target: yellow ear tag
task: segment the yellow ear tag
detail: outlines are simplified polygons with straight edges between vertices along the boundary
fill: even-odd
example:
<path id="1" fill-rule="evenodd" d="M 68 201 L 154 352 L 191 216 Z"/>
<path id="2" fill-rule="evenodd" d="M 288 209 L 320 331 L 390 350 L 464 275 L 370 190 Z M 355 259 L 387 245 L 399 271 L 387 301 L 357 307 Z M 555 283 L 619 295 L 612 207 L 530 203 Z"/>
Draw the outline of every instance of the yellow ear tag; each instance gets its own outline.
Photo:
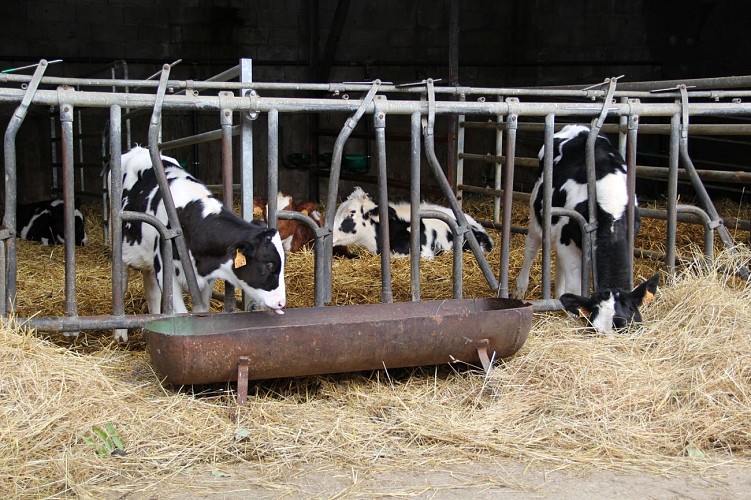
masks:
<path id="1" fill-rule="evenodd" d="M 308 215 L 308 211 L 304 209 L 300 212 L 304 215 Z"/>
<path id="2" fill-rule="evenodd" d="M 234 268 L 244 267 L 247 263 L 247 261 L 245 255 L 243 254 L 239 248 L 236 251 L 236 255 L 234 261 Z"/>
<path id="3" fill-rule="evenodd" d="M 650 291 L 646 291 L 644 297 L 642 301 L 642 305 L 645 306 L 650 304 L 655 300 L 655 296 Z"/>

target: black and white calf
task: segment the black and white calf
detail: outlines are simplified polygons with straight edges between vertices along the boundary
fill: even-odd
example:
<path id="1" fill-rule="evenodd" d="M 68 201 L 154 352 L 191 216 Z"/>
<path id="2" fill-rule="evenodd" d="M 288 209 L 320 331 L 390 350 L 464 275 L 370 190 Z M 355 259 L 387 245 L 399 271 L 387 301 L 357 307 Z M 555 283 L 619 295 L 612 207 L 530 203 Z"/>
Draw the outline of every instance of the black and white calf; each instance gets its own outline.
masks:
<path id="1" fill-rule="evenodd" d="M 286 303 L 284 275 L 284 253 L 278 233 L 261 222 L 248 222 L 237 216 L 212 195 L 206 186 L 183 170 L 175 159 L 162 155 L 162 160 L 183 232 L 193 263 L 200 291 L 200 303 L 192 305 L 194 313 L 208 311 L 213 285 L 217 279 L 222 279 L 241 289 L 257 304 L 280 313 Z M 123 260 L 126 265 L 142 272 L 149 313 L 160 313 L 163 266 L 159 251 L 161 236 L 151 225 L 139 222 L 123 222 Z M 122 209 L 152 214 L 167 225 L 168 219 L 148 150 L 139 146 L 122 155 L 123 190 Z M 187 312 L 181 291 L 187 290 L 187 283 L 178 254 L 174 251 L 175 267 L 174 283 L 173 306 L 175 312 Z M 115 332 L 122 338 L 123 332 Z"/>
<path id="2" fill-rule="evenodd" d="M 381 245 L 379 233 L 380 219 L 378 205 L 360 187 L 356 187 L 346 200 L 339 206 L 335 215 L 333 233 L 333 245 L 360 245 L 374 253 L 380 253 Z M 411 208 L 409 202 L 389 202 L 389 237 L 392 254 L 396 256 L 408 256 L 410 249 L 410 230 Z M 452 250 L 453 233 L 447 224 L 437 219 L 422 219 L 420 226 L 421 257 L 429 259 L 442 252 Z M 493 247 L 493 241 L 481 225 L 470 216 L 465 214 L 470 227 L 484 252 L 489 252 Z M 420 210 L 433 210 L 442 212 L 454 217 L 453 211 L 445 207 L 424 202 L 420 204 Z"/>
<path id="3" fill-rule="evenodd" d="M 27 204 L 21 204 L 17 206 L 17 233 L 20 238 L 40 242 L 44 245 L 61 244 L 65 243 L 64 234 L 64 225 L 65 221 L 63 204 L 63 200 L 55 199 Z M 84 218 L 77 203 L 74 211 L 75 225 L 75 244 L 79 246 L 85 245 L 87 241 L 84 224 Z"/>
<path id="4" fill-rule="evenodd" d="M 568 310 L 582 312 L 598 331 L 607 331 L 641 319 L 638 310 L 647 291 L 654 294 L 659 276 L 657 275 L 633 290 L 628 290 L 631 276 L 628 264 L 629 249 L 626 217 L 628 198 L 625 163 L 619 152 L 604 135 L 598 135 L 595 144 L 595 159 L 598 227 L 595 235 L 596 283 L 596 293 L 589 299 L 581 298 L 582 288 L 581 278 L 582 236 L 578 224 L 567 217 L 552 217 L 551 237 L 556 249 L 555 296 L 560 298 Z M 554 135 L 552 206 L 575 210 L 589 219 L 585 149 L 590 127 L 578 125 L 568 125 Z M 517 280 L 515 296 L 522 299 L 527 290 L 531 266 L 542 244 L 542 164 L 538 179 L 532 190 L 530 201 L 529 229 L 525 242 L 524 262 Z M 634 232 L 638 233 L 640 223 L 637 211 Z M 541 163 L 544 155 L 544 145 L 538 155 Z"/>

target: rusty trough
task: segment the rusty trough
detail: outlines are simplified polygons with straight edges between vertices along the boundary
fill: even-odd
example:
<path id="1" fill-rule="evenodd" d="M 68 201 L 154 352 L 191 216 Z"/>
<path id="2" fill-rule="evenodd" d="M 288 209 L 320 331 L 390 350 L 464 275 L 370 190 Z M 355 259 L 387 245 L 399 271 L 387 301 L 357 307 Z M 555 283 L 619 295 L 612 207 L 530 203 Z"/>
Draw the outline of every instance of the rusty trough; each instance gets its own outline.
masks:
<path id="1" fill-rule="evenodd" d="M 260 312 L 223 314 L 179 315 L 149 322 L 144 327 L 149 355 L 157 372 L 173 385 L 199 384 L 238 381 L 238 403 L 245 404 L 249 380 L 440 364 L 458 361 L 470 363 L 480 362 L 488 372 L 491 368 L 491 359 L 508 357 L 517 352 L 527 339 L 532 321 L 532 305 L 511 299 L 451 299 L 432 301 L 290 309 L 283 315 Z"/>

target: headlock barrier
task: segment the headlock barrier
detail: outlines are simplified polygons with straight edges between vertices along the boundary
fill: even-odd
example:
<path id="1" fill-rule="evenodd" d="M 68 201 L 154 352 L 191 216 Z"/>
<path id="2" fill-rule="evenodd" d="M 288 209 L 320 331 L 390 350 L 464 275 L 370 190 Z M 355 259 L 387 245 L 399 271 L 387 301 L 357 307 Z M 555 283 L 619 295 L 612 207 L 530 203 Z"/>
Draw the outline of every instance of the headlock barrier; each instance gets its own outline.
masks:
<path id="1" fill-rule="evenodd" d="M 516 156 L 517 134 L 521 131 L 544 132 L 543 233 L 542 299 L 533 301 L 536 311 L 561 308 L 550 292 L 550 225 L 553 216 L 569 216 L 578 222 L 586 241 L 582 269 L 583 284 L 593 281 L 593 233 L 597 227 L 595 199 L 594 141 L 599 132 L 618 133 L 620 149 L 626 160 L 629 192 L 628 221 L 630 248 L 634 250 L 633 221 L 636 213 L 667 220 L 665 263 L 667 273 L 675 272 L 677 221 L 703 224 L 705 258 L 712 259 L 715 230 L 729 249 L 735 245 L 703 184 L 702 179 L 749 183 L 751 172 L 696 171 L 687 148 L 690 135 L 751 136 L 751 124 L 735 123 L 731 119 L 750 116 L 751 76 L 672 82 L 619 83 L 615 77 L 588 88 L 507 88 L 441 87 L 430 79 L 402 86 L 376 81 L 352 83 L 264 83 L 251 81 L 251 61 L 243 58 L 239 65 L 205 81 L 170 80 L 171 65 L 165 64 L 157 79 L 135 80 L 114 77 L 107 79 L 44 77 L 48 62 L 42 59 L 32 75 L 0 74 L 0 102 L 18 104 L 5 132 L 5 211 L 0 237 L 0 314 L 12 314 L 17 282 L 16 225 L 17 180 L 16 137 L 29 109 L 34 106 L 55 107 L 59 112 L 65 228 L 65 317 L 28 318 L 30 327 L 74 335 L 78 330 L 140 327 L 154 315 L 126 315 L 124 310 L 121 232 L 123 221 L 141 221 L 153 224 L 163 237 L 163 261 L 167 273 L 173 273 L 172 240 L 182 262 L 188 262 L 188 251 L 159 157 L 161 151 L 212 140 L 221 140 L 223 192 L 225 203 L 233 199 L 233 165 L 240 165 L 241 216 L 252 219 L 254 165 L 252 124 L 261 114 L 267 115 L 267 164 L 269 224 L 275 226 L 277 219 L 293 219 L 315 230 L 314 303 L 317 308 L 331 301 L 332 237 L 344 146 L 360 120 L 373 120 L 380 221 L 388 221 L 388 183 L 386 155 L 387 117 L 404 114 L 410 117 L 410 195 L 412 227 L 418 227 L 420 218 L 442 218 L 442 213 L 420 213 L 421 189 L 420 174 L 422 147 L 432 175 L 457 219 L 449 222 L 459 249 L 465 238 L 493 293 L 504 299 L 509 295 L 509 260 L 511 233 L 524 230 L 511 225 L 512 199 L 529 195 L 513 192 L 515 168 L 536 167 L 539 160 Z M 112 314 L 79 317 L 75 297 L 74 206 L 74 111 L 82 108 L 109 109 L 109 122 L 103 151 L 108 151 L 113 186 L 104 204 L 105 222 L 109 213 L 112 235 Z M 327 191 L 325 224 L 321 229 L 300 213 L 276 209 L 279 180 L 279 117 L 282 113 L 349 113 L 334 143 Z M 121 161 L 124 122 L 130 147 L 130 117 L 151 112 L 147 143 L 170 221 L 169 228 L 148 215 L 121 210 Z M 552 207 L 553 135 L 565 122 L 591 122 L 586 159 L 588 175 L 589 221 L 570 210 Z M 463 193 L 486 194 L 494 199 L 493 220 L 482 223 L 501 230 L 500 269 L 491 269 L 461 209 Z M 216 112 L 221 128 L 189 137 L 161 142 L 161 124 L 163 112 L 188 111 Z M 456 169 L 453 186 L 436 156 L 435 122 L 441 114 L 458 117 Z M 669 169 L 636 166 L 637 141 L 640 133 L 669 135 Z M 663 211 L 634 206 L 636 176 L 642 174 L 667 178 L 667 209 Z M 466 130 L 494 129 L 496 137 L 496 155 L 476 155 L 464 151 Z M 463 182 L 466 161 L 490 162 L 495 166 L 494 187 L 474 186 Z M 381 301 L 392 302 L 388 226 L 381 223 L 382 265 Z M 419 231 L 411 231 L 411 299 L 419 302 Z M 701 206 L 678 204 L 679 174 L 691 181 Z M 462 298 L 461 252 L 454 252 L 454 298 Z M 172 279 L 164 280 L 164 315 L 171 315 Z M 294 91 L 306 96 L 318 92 L 326 97 L 265 97 L 264 92 Z M 192 266 L 185 266 L 191 296 L 195 302 L 199 291 Z M 234 291 L 226 285 L 225 311 L 235 308 Z M 233 158 L 232 140 L 239 135 L 241 156 L 238 162 Z M 749 221 L 735 221 L 743 230 L 751 230 Z M 737 268 L 737 273 L 748 279 L 748 269 Z M 348 98 L 351 93 L 363 93 L 360 99 Z M 698 125 L 689 121 L 698 116 L 703 120 Z M 641 123 L 642 118 L 655 119 L 655 123 Z"/>

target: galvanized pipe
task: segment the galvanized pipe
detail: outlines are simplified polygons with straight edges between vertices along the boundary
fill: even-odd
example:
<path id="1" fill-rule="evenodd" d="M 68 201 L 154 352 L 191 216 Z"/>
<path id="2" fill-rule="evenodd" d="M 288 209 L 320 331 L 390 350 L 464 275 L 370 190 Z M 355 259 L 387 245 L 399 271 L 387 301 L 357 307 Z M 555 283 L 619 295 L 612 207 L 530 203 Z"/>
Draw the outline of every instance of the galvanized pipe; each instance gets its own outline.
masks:
<path id="1" fill-rule="evenodd" d="M 268 152 L 267 175 L 267 183 L 268 199 L 267 203 L 268 211 L 267 217 L 269 227 L 277 228 L 277 213 L 278 176 L 279 137 L 279 116 L 277 110 L 271 110 L 268 114 L 268 135 L 267 140 Z"/>
<path id="2" fill-rule="evenodd" d="M 432 84 L 432 80 L 428 80 L 428 97 L 429 103 L 427 119 L 423 125 L 424 129 L 423 132 L 425 144 L 425 150 L 427 159 L 435 178 L 448 201 L 451 208 L 462 231 L 467 233 L 467 240 L 472 251 L 488 283 L 493 290 L 498 289 L 498 284 L 473 232 L 469 230 L 468 222 L 463 212 L 459 207 L 451 186 L 445 176 L 435 153 L 435 143 L 434 130 L 435 110 L 434 106 L 435 102 L 434 96 L 431 92 Z"/>
<path id="3" fill-rule="evenodd" d="M 336 204 L 341 163 L 344 145 L 356 126 L 360 119 L 373 104 L 373 99 L 381 84 L 380 80 L 375 80 L 370 87 L 369 91 L 359 104 L 353 115 L 347 119 L 336 139 L 333 148 L 330 169 L 325 218 L 326 233 L 325 238 L 324 267 L 326 271 L 325 284 L 325 301 L 329 302 L 331 298 L 331 276 L 333 245 L 333 225 L 336 209 Z"/>
<path id="4" fill-rule="evenodd" d="M 61 100 L 60 111 L 63 178 L 64 224 L 64 230 L 65 240 L 64 244 L 65 266 L 65 316 L 77 316 L 77 309 L 75 275 L 75 217 L 74 213 L 75 207 L 74 193 L 75 175 L 74 169 L 73 124 L 74 111 L 72 106 Z M 66 332 L 66 336 L 76 336 L 78 332 Z"/>
<path id="5" fill-rule="evenodd" d="M 421 116 L 418 112 L 411 115 L 411 131 L 410 180 L 410 196 L 411 214 L 410 223 L 412 228 L 420 228 L 420 221 L 419 207 L 421 200 L 420 186 L 421 178 L 421 138 L 420 134 L 421 128 Z M 410 255 L 411 301 L 420 301 L 420 231 L 413 230 L 410 234 Z M 458 173 L 462 169 L 458 167 Z M 463 145 L 458 146 L 461 149 Z"/>
<path id="6" fill-rule="evenodd" d="M 166 88 L 167 79 L 170 69 L 170 65 L 164 65 L 150 122 L 148 134 L 149 140 L 149 150 L 152 164 L 170 225 L 177 233 L 175 244 L 178 251 L 193 304 L 199 304 L 201 295 L 198 286 L 195 272 L 185 238 L 184 238 L 169 184 L 166 177 L 158 148 L 163 99 Z M 172 275 L 166 275 L 166 268 L 163 272 L 163 282 L 172 281 Z"/>
<path id="7" fill-rule="evenodd" d="M 20 102 L 9 122 L 4 137 L 5 173 L 5 212 L 3 220 L 3 229 L 8 231 L 5 238 L 4 275 L 5 279 L 0 285 L 3 289 L 4 299 L 0 305 L 0 312 L 3 316 L 14 309 L 15 304 L 17 284 L 16 254 L 17 254 L 15 238 L 16 234 L 17 174 L 16 136 L 27 114 L 48 65 L 48 61 L 41 59 L 38 64 L 28 86 L 21 97 Z"/>
<path id="8" fill-rule="evenodd" d="M 689 124 L 689 136 L 722 136 L 731 135 L 744 136 L 751 135 L 751 124 Z M 643 135 L 670 135 L 670 124 L 655 124 L 640 124 L 639 133 Z M 502 122 L 487 122 L 463 121 L 459 126 L 465 129 L 486 129 L 505 130 L 506 125 Z M 523 122 L 517 125 L 518 131 L 531 132 L 544 132 L 544 123 Z M 623 133 L 627 132 L 627 126 L 606 123 L 601 127 L 601 132 L 610 134 Z M 556 124 L 557 131 L 563 128 L 566 124 Z M 622 117 L 627 115 L 619 115 Z"/>
<path id="9" fill-rule="evenodd" d="M 498 127 L 495 134 L 495 148 L 496 156 L 500 157 L 503 153 L 504 143 L 504 133 L 502 129 Z M 494 166 L 494 188 L 499 190 L 501 189 L 502 175 L 502 169 L 501 162 L 497 162 Z M 501 201 L 500 197 L 493 197 L 493 222 L 500 223 L 500 219 Z M 499 124 L 504 123 L 504 115 L 498 115 L 495 122 Z M 498 101 L 502 102 L 504 98 L 502 96 L 498 96 Z M 519 123 L 517 119 L 515 124 L 518 128 Z M 517 160 L 515 159 L 515 165 Z"/>
<path id="10" fill-rule="evenodd" d="M 316 235 L 314 242 L 314 306 L 319 307 L 324 306 L 324 293 L 323 286 L 324 282 L 323 277 L 324 272 L 323 261 L 323 238 L 325 233 L 324 228 L 320 228 L 312 218 L 297 211 L 281 210 L 277 212 L 277 219 L 288 220 L 293 220 L 308 226 Z"/>
<path id="11" fill-rule="evenodd" d="M 220 121 L 222 133 L 221 142 L 222 173 L 223 189 L 223 201 L 231 212 L 234 206 L 233 197 L 233 156 L 232 147 L 233 125 L 233 113 L 231 109 L 227 108 L 220 111 Z M 225 280 L 224 287 L 224 312 L 233 312 L 236 310 L 235 287 L 230 283 Z M 234 96 L 231 92 L 220 92 L 220 99 Z"/>
<path id="12" fill-rule="evenodd" d="M 549 299 L 551 295 L 551 250 L 552 244 L 551 237 L 552 217 L 551 212 L 552 208 L 553 180 L 553 171 L 555 115 L 548 115 L 545 119 L 545 124 L 543 170 L 543 181 L 542 185 L 543 193 L 542 219 L 543 223 L 542 232 L 542 299 Z"/>
<path id="13" fill-rule="evenodd" d="M 498 297 L 503 298 L 509 298 L 509 288 L 508 284 L 509 278 L 511 226 L 511 220 L 513 204 L 513 182 L 516 151 L 516 126 L 518 122 L 518 115 L 510 112 L 507 118 L 506 143 L 506 160 L 503 171 L 503 201 L 502 220 L 501 249 L 499 279 Z M 506 101 L 510 106 L 518 104 L 518 99 L 509 97 Z"/>
<path id="14" fill-rule="evenodd" d="M 355 112 L 364 101 L 354 99 L 344 100 L 279 97 L 262 97 L 250 95 L 246 97 L 233 97 L 228 104 L 234 111 L 264 113 L 276 108 L 279 112 Z M 69 103 L 74 106 L 91 107 L 109 107 L 115 104 L 132 108 L 153 108 L 157 97 L 151 94 L 117 94 L 97 92 L 78 91 Z M 534 116 L 541 117 L 553 113 L 560 117 L 568 116 L 587 117 L 598 116 L 603 106 L 587 102 L 560 103 L 528 102 L 519 104 L 515 112 L 521 116 Z M 435 105 L 435 114 L 470 114 L 486 116 L 508 115 L 508 107 L 505 103 L 460 101 L 437 101 Z M 612 102 L 607 109 L 609 114 L 616 116 L 633 113 L 643 116 L 668 116 L 681 111 L 678 103 L 653 103 L 641 102 L 637 107 Z M 192 111 L 197 107 L 209 111 L 218 111 L 222 105 L 217 96 L 198 96 L 171 95 L 163 97 L 163 109 Z M 751 114 L 751 103 L 690 103 L 689 112 L 695 116 L 738 116 Z M 410 114 L 414 112 L 427 113 L 427 103 L 407 100 L 391 100 L 383 104 L 383 111 L 389 114 Z M 33 105 L 57 105 L 57 92 L 46 90 L 37 90 L 32 101 Z M 0 91 L 0 102 L 19 102 L 23 97 L 24 91 L 2 87 Z M 373 113 L 373 105 L 366 102 L 365 112 Z"/>
<path id="15" fill-rule="evenodd" d="M 433 210 L 421 210 L 419 213 L 420 219 L 436 219 L 440 220 L 448 225 L 452 232 L 453 238 L 452 242 L 453 248 L 452 264 L 453 264 L 452 283 L 453 299 L 461 299 L 463 292 L 463 280 L 462 253 L 464 241 L 464 235 L 461 231 L 459 226 L 454 218 L 445 213 Z"/>
<path id="16" fill-rule="evenodd" d="M 110 243 L 112 263 L 112 300 L 113 316 L 119 317 L 124 316 L 124 309 L 125 271 L 122 256 L 122 220 L 121 216 L 122 208 L 122 151 L 122 114 L 120 106 L 115 105 L 110 108 L 109 132 L 110 150 L 110 182 L 108 187 L 109 195 Z"/>
<path id="17" fill-rule="evenodd" d="M 390 222 L 389 217 L 387 174 L 385 129 L 386 114 L 380 111 L 378 106 L 382 100 L 381 96 L 377 96 L 375 101 L 376 105 L 376 111 L 373 116 L 376 141 L 378 194 L 379 212 L 380 222 L 379 226 L 381 271 L 382 286 L 381 291 L 381 302 L 386 303 L 393 302 L 393 294 L 391 286 L 391 272 L 390 265 L 391 253 L 389 229 Z"/>
<path id="18" fill-rule="evenodd" d="M 671 117 L 671 128 L 669 148 L 669 173 L 667 183 L 667 198 L 666 207 L 668 216 L 667 221 L 666 248 L 666 258 L 665 263 L 668 274 L 675 275 L 676 236 L 677 228 L 677 197 L 679 158 L 680 122 L 680 115 L 677 113 Z"/>
<path id="19" fill-rule="evenodd" d="M 633 250 L 635 243 L 636 194 L 636 179 L 637 169 L 636 165 L 639 118 L 638 115 L 629 115 L 627 118 L 628 131 L 626 135 L 625 152 L 628 200 L 627 205 L 627 230 L 628 248 Z M 634 268 L 633 255 L 633 251 L 627 252 L 627 261 L 629 281 L 629 289 L 633 289 L 633 272 Z"/>
<path id="20" fill-rule="evenodd" d="M 139 315 L 126 315 L 118 317 L 107 315 L 95 315 L 91 316 L 32 318 L 17 318 L 18 324 L 23 324 L 40 331 L 69 332 L 77 332 L 81 330 L 103 330 L 116 329 L 139 328 L 143 327 L 146 322 L 164 318 L 164 315 L 150 314 L 141 314 Z"/>
<path id="21" fill-rule="evenodd" d="M 460 114 L 457 118 L 457 130 L 456 165 L 456 174 L 454 187 L 454 191 L 460 206 L 463 207 L 463 193 L 459 187 L 464 183 L 464 160 L 463 156 L 465 147 L 465 130 L 462 126 L 467 116 Z M 465 95 L 459 96 L 459 100 L 464 101 L 465 99 Z"/>

